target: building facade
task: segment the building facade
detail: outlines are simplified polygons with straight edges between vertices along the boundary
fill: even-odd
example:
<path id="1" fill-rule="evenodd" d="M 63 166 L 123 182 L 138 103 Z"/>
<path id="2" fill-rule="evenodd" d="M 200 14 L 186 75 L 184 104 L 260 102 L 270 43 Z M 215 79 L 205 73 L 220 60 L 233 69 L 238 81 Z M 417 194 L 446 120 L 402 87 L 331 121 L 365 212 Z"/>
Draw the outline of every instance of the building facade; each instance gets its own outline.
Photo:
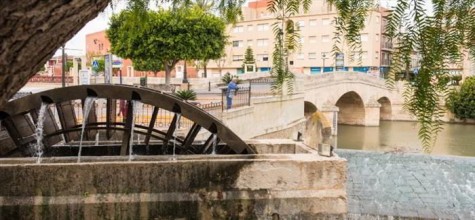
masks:
<path id="1" fill-rule="evenodd" d="M 232 26 L 227 27 L 231 42 L 226 49 L 226 56 L 219 60 L 210 62 L 210 67 L 215 71 L 236 74 L 243 73 L 242 64 L 246 49 L 250 46 L 253 50 L 258 72 L 269 72 L 272 65 L 272 54 L 274 46 L 274 37 L 272 29 L 273 25 L 276 21 L 273 15 L 267 11 L 267 0 L 261 0 L 254 2 L 250 2 L 247 7 L 243 7 L 243 20 Z M 332 54 L 333 40 L 335 32 L 334 20 L 337 16 L 337 10 L 325 0 L 314 0 L 308 13 L 302 13 L 292 18 L 300 27 L 300 39 L 301 47 L 289 57 L 289 64 L 292 71 L 297 74 L 315 74 L 334 71 L 336 64 L 336 57 Z M 339 54 L 344 62 L 342 70 L 365 72 L 377 75 L 381 72 L 387 71 L 390 64 L 392 47 L 391 41 L 383 34 L 389 11 L 383 8 L 378 8 L 371 11 L 367 17 L 365 27 L 361 33 L 361 50 L 351 51 L 348 46 L 340 45 L 343 54 Z"/>

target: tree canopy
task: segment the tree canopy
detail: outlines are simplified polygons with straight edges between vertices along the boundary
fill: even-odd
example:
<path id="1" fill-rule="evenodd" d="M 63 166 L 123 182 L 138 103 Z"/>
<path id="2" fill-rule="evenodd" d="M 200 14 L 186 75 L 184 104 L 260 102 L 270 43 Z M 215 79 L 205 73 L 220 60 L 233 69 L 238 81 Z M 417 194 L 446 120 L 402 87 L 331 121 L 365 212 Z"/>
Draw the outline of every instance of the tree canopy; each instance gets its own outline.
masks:
<path id="1" fill-rule="evenodd" d="M 154 76 L 157 76 L 158 72 L 164 69 L 163 67 L 163 63 L 158 59 L 150 59 L 146 60 L 140 59 L 134 59 L 133 62 L 134 69 L 140 71 L 149 71 L 154 73 Z"/>
<path id="2" fill-rule="evenodd" d="M 246 64 L 254 64 L 255 66 L 256 62 L 254 56 L 253 51 L 251 47 L 248 47 L 245 52 L 244 60 L 242 66 L 243 69 L 246 68 Z"/>
<path id="3" fill-rule="evenodd" d="M 148 61 L 156 59 L 160 60 L 166 73 L 166 84 L 170 83 L 170 74 L 177 62 L 181 60 L 195 59 L 199 60 L 216 59 L 220 57 L 225 46 L 226 38 L 224 31 L 225 27 L 224 21 L 197 8 L 185 9 L 187 8 L 182 8 L 172 11 L 168 10 L 150 11 L 146 11 L 145 14 L 139 15 L 130 9 L 123 11 L 117 15 L 112 17 L 110 27 L 107 32 L 112 48 L 112 52 L 122 57 L 134 60 Z M 139 23 L 135 22 L 138 20 L 142 21 Z"/>
<path id="4" fill-rule="evenodd" d="M 282 91 L 284 84 L 287 84 L 290 93 L 293 89 L 293 84 L 294 74 L 289 69 L 289 64 L 288 59 L 289 55 L 295 51 L 300 45 L 299 41 L 300 37 L 299 28 L 293 20 L 293 16 L 297 15 L 300 12 L 307 12 L 312 1 L 310 0 L 273 0 L 268 3 L 267 10 L 275 15 L 276 22 L 273 25 L 273 30 L 275 41 L 273 55 L 273 67 L 271 71 L 271 75 L 275 80 L 272 86 L 272 90 L 276 93 Z"/>

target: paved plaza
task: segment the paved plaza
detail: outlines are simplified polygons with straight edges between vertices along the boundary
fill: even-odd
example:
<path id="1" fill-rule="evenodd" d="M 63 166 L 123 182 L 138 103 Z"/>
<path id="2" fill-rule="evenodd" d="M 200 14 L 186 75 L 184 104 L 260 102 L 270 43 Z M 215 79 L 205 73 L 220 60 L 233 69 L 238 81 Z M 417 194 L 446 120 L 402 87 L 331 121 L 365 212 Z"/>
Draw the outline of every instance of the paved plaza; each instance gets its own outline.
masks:
<path id="1" fill-rule="evenodd" d="M 348 218 L 353 219 L 367 219 L 385 217 L 390 219 L 397 217 L 440 219 L 475 219 L 475 158 L 461 157 L 431 156 L 419 154 L 386 153 L 348 150 L 337 150 L 338 156 L 348 159 L 348 178 L 347 182 L 348 204 Z"/>

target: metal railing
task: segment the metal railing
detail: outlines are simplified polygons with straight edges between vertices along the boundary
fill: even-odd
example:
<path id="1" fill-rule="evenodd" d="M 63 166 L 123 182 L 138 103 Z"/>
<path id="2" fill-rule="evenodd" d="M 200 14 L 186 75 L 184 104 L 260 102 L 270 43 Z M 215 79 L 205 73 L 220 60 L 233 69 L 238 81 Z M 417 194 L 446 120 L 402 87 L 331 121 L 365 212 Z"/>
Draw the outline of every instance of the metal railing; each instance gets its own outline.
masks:
<path id="1" fill-rule="evenodd" d="M 62 76 L 50 76 L 36 75 L 30 79 L 29 82 L 47 83 L 61 83 L 62 81 Z M 73 83 L 73 77 L 71 76 L 66 76 L 65 81 L 67 83 Z"/>
<path id="2" fill-rule="evenodd" d="M 222 108 L 223 103 L 221 102 L 210 102 L 212 103 L 202 104 L 198 104 L 197 106 L 204 110 L 215 117 L 221 119 L 222 113 L 223 106 Z"/>
<path id="3" fill-rule="evenodd" d="M 250 106 L 251 94 L 251 88 L 249 87 L 239 87 L 239 89 L 232 94 L 230 95 L 227 90 L 227 88 L 222 89 L 221 95 L 222 101 L 222 110 L 245 106 Z M 230 103 L 228 97 L 231 97 Z"/>

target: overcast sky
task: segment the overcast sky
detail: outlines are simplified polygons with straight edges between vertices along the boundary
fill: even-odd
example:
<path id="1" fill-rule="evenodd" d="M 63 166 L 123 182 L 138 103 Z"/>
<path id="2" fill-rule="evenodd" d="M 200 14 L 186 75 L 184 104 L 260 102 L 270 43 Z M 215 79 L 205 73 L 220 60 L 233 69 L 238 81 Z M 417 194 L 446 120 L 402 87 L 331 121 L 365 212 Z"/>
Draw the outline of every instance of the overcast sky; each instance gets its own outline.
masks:
<path id="1" fill-rule="evenodd" d="M 85 55 L 86 35 L 92 33 L 100 31 L 107 29 L 109 21 L 110 16 L 114 13 L 116 13 L 125 8 L 124 4 L 118 4 L 113 10 L 109 7 L 102 12 L 94 19 L 89 22 L 70 40 L 66 44 L 66 53 L 69 55 L 77 55 L 75 56 Z M 59 48 L 55 55 L 61 55 L 61 50 Z"/>
<path id="2" fill-rule="evenodd" d="M 75 35 L 71 40 L 66 43 L 66 48 L 72 50 L 66 50 L 66 54 L 79 56 L 85 54 L 85 36 L 88 34 L 104 30 L 108 27 L 109 18 L 113 13 L 117 13 L 125 7 L 124 1 L 120 1 L 122 2 L 115 6 L 113 11 L 109 6 L 103 13 L 102 11 L 96 18 L 92 20 Z M 384 7 L 390 7 L 394 5 L 397 0 L 380 0 L 380 5 Z M 58 50 L 55 55 L 60 55 L 62 51 Z"/>

